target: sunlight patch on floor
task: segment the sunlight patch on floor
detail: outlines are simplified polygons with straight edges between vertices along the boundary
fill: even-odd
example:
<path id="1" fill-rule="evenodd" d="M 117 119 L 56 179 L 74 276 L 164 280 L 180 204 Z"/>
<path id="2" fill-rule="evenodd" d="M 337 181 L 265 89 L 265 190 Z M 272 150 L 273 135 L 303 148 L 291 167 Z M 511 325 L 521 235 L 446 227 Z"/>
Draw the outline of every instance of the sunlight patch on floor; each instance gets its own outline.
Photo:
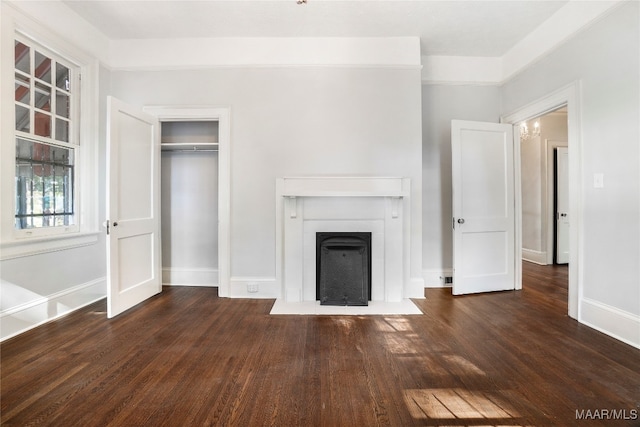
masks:
<path id="1" fill-rule="evenodd" d="M 474 392 L 463 389 L 412 389 L 404 391 L 404 400 L 413 418 L 418 419 L 453 420 L 473 420 L 484 419 L 491 420 L 491 425 L 507 425 L 502 423 L 496 424 L 496 420 L 512 420 L 521 416 L 517 411 L 496 393 L 478 391 Z"/>
<path id="2" fill-rule="evenodd" d="M 413 344 L 414 339 L 418 339 L 417 334 L 408 334 L 400 335 L 393 333 L 389 333 L 384 335 L 384 339 L 386 347 L 391 353 L 398 354 L 414 354 L 419 353 Z"/>
<path id="3" fill-rule="evenodd" d="M 463 371 L 464 374 L 471 374 L 483 376 L 486 376 L 485 372 L 479 368 L 474 364 L 465 358 L 457 355 L 445 355 L 444 358 L 449 365 L 453 365 Z"/>

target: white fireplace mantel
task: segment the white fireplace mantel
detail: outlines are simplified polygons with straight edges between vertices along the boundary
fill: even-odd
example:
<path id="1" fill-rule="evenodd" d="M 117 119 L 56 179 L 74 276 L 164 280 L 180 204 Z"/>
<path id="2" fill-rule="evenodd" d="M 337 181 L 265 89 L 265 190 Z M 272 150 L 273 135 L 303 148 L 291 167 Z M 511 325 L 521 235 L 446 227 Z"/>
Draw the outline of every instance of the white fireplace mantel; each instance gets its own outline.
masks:
<path id="1" fill-rule="evenodd" d="M 280 180 L 281 196 L 290 197 L 409 197 L 409 179 L 398 177 L 296 177 L 294 178 L 283 178 Z"/>
<path id="2" fill-rule="evenodd" d="M 286 302 L 315 301 L 315 233 L 323 231 L 363 231 L 372 233 L 372 301 L 396 302 L 405 298 L 405 286 L 409 281 L 410 179 L 399 177 L 289 177 L 276 180 L 276 278 Z"/>

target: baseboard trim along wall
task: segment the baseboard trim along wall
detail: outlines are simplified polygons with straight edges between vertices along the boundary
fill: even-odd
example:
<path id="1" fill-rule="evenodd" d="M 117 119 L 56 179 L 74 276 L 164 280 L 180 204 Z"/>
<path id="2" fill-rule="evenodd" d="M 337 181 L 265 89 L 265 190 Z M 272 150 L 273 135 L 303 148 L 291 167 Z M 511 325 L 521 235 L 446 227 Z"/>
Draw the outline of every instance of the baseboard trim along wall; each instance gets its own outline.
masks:
<path id="1" fill-rule="evenodd" d="M 601 332 L 632 346 L 640 349 L 640 316 L 627 312 L 588 298 L 582 298 L 581 303 L 580 322 Z"/>
<path id="2" fill-rule="evenodd" d="M 54 320 L 80 308 L 106 297 L 106 276 L 47 296 L 41 297 L 27 303 L 0 311 L 0 341 L 7 339 L 27 331 L 47 322 Z"/>
<path id="3" fill-rule="evenodd" d="M 162 279 L 163 285 L 170 286 L 188 286 L 211 287 L 216 287 L 219 283 L 219 273 L 217 269 L 197 268 L 171 268 L 167 267 L 162 269 Z"/>
<path id="4" fill-rule="evenodd" d="M 229 293 L 229 297 L 234 298 L 249 298 L 262 299 L 281 298 L 281 287 L 276 282 L 276 277 L 231 277 L 230 280 Z"/>
<path id="5" fill-rule="evenodd" d="M 448 269 L 441 269 L 423 270 L 424 284 L 424 288 L 431 288 L 452 287 L 452 283 L 445 283 L 445 277 L 453 277 L 453 268 Z"/>
<path id="6" fill-rule="evenodd" d="M 522 248 L 522 256 L 523 260 L 534 263 L 540 265 L 547 265 L 547 251 L 538 251 L 530 249 Z"/>

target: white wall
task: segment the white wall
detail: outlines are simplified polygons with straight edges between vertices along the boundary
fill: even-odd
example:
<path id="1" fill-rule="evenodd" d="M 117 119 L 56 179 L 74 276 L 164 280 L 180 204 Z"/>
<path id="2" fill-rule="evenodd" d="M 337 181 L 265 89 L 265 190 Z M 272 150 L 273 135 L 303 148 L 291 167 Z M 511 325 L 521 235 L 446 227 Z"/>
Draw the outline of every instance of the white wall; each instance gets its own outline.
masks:
<path id="1" fill-rule="evenodd" d="M 544 159 L 543 148 L 543 144 L 541 136 L 537 136 L 521 142 L 521 180 L 522 202 L 522 244 L 523 250 L 533 251 L 538 252 L 542 252 L 542 226 L 541 222 L 542 216 L 542 180 L 541 165 Z M 529 130 L 533 129 L 533 120 L 527 123 Z"/>
<path id="2" fill-rule="evenodd" d="M 219 68 L 200 70 L 148 71 L 113 71 L 113 95 L 133 105 L 199 105 L 230 106 L 231 113 L 231 276 L 270 280 L 275 278 L 275 179 L 287 176 L 403 176 L 411 178 L 412 222 L 412 252 L 411 277 L 421 277 L 421 254 L 422 236 L 420 219 L 422 192 L 420 70 L 416 68 L 318 67 L 269 67 Z M 260 289 L 273 294 L 274 283 L 261 285 Z"/>
<path id="3" fill-rule="evenodd" d="M 4 339 L 46 321 L 62 315 L 105 296 L 106 256 L 104 235 L 99 235 L 95 243 L 78 248 L 0 260 L 0 339 Z M 87 58 L 98 56 L 108 45 L 106 39 L 86 24 L 78 21 L 66 14 L 66 9 L 62 4 L 50 2 L 37 5 L 31 2 L 19 2 L 11 4 L 3 1 L 0 6 L 3 25 L 0 29 L 3 56 L 2 62 L 10 67 L 13 50 L 13 25 L 45 43 L 50 43 L 65 52 L 78 53 Z M 87 223 L 98 224 L 104 221 L 104 159 L 102 155 L 97 161 L 97 177 L 90 177 L 97 187 L 92 191 L 98 194 L 95 206 L 87 206 L 91 212 L 99 212 L 97 218 L 87 218 Z M 109 91 L 109 72 L 102 67 L 94 75 L 86 76 L 88 82 L 97 77 L 94 88 L 84 87 L 85 91 L 94 93 L 88 97 L 98 102 L 100 117 L 104 117 L 105 98 Z M 85 138 L 80 145 L 96 145 L 95 153 L 105 152 L 105 122 L 91 117 L 84 124 L 92 123 L 90 128 L 86 126 L 82 133 Z M 2 87 L 13 87 L 13 70 L 2 67 Z M 2 104 L 2 132 L 12 129 L 13 125 L 7 118 L 12 117 Z M 1 144 L 14 144 L 13 137 L 3 138 Z M 26 9 L 29 15 L 34 15 L 35 21 L 21 12 L 22 7 Z M 86 111 L 92 116 L 96 110 L 90 106 Z M 91 159 L 87 159 L 89 168 L 96 169 Z"/>
<path id="4" fill-rule="evenodd" d="M 628 2 L 563 44 L 533 65 L 506 83 L 502 90 L 502 112 L 507 114 L 574 81 L 581 81 L 582 140 L 581 203 L 583 217 L 581 246 L 582 252 L 580 281 L 582 289 L 580 304 L 581 320 L 609 333 L 640 346 L 640 148 L 639 55 L 640 47 L 639 2 Z M 593 188 L 593 173 L 604 173 L 605 188 Z"/>
<path id="5" fill-rule="evenodd" d="M 218 285 L 218 156 L 217 152 L 194 152 L 164 151 L 162 155 L 161 170 L 161 220 L 163 284 L 186 285 L 213 286 Z"/>
<path id="6" fill-rule="evenodd" d="M 452 262 L 452 229 L 451 137 L 451 120 L 456 119 L 477 121 L 498 122 L 500 115 L 500 90 L 498 86 L 446 85 L 426 85 L 422 85 L 422 118 L 423 140 L 422 162 L 423 182 L 423 263 L 425 282 L 426 286 L 438 286 L 442 285 L 440 277 L 444 275 L 451 276 Z"/>

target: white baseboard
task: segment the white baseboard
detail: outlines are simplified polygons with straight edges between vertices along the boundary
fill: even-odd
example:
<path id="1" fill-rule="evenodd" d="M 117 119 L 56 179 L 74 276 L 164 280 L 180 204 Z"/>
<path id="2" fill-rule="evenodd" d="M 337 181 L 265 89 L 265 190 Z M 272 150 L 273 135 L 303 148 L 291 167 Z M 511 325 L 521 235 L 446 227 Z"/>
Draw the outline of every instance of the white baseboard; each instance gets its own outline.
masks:
<path id="1" fill-rule="evenodd" d="M 167 267 L 162 269 L 162 279 L 163 285 L 172 286 L 190 286 L 213 287 L 218 286 L 219 280 L 219 274 L 217 269 L 199 268 L 175 268 Z"/>
<path id="2" fill-rule="evenodd" d="M 411 277 L 408 288 L 406 288 L 406 294 L 402 296 L 405 299 L 411 298 L 416 299 L 423 299 L 425 298 L 424 294 L 425 282 L 423 277 Z"/>
<path id="3" fill-rule="evenodd" d="M 640 349 L 640 316 L 630 313 L 588 298 L 581 299 L 580 322 L 599 331 L 628 344 L 632 346 Z"/>
<path id="4" fill-rule="evenodd" d="M 423 270 L 424 284 L 425 288 L 433 288 L 450 287 L 453 285 L 450 283 L 445 283 L 445 277 L 453 277 L 453 271 L 452 267 L 447 269 L 439 269 Z"/>
<path id="5" fill-rule="evenodd" d="M 275 277 L 231 277 L 230 280 L 229 293 L 229 297 L 234 298 L 247 298 L 262 299 L 281 298 L 282 294 L 280 287 L 276 285 L 276 281 Z M 249 292 L 252 286 L 255 292 Z"/>
<path id="6" fill-rule="evenodd" d="M 104 277 L 65 290 L 48 296 L 41 297 L 27 303 L 4 310 L 0 313 L 0 341 L 10 338 L 45 323 L 56 319 L 80 308 L 106 297 L 106 278 Z"/>
<path id="7" fill-rule="evenodd" d="M 538 251 L 530 249 L 522 248 L 522 259 L 526 261 L 541 265 L 547 265 L 547 251 Z"/>

